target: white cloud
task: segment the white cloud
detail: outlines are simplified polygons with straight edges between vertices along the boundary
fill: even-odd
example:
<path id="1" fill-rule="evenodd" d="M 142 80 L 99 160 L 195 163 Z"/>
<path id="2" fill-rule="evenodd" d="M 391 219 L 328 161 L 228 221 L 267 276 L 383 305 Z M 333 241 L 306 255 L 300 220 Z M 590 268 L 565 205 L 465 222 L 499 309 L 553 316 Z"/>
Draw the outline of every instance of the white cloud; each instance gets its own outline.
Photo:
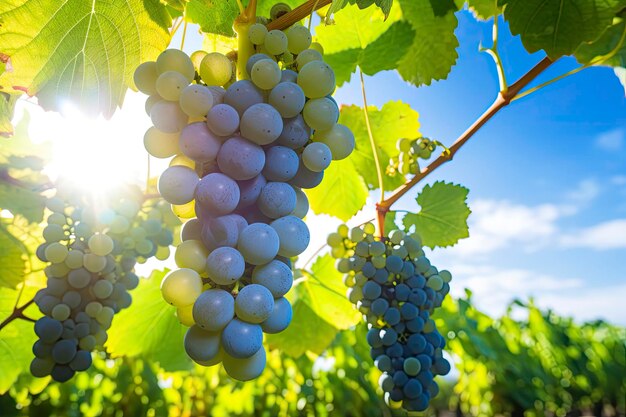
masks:
<path id="1" fill-rule="evenodd" d="M 619 324 L 626 324 L 626 311 L 623 307 L 623 301 L 626 294 L 626 284 L 611 287 L 609 292 L 606 288 L 589 288 L 585 280 L 578 278 L 558 277 L 529 270 L 498 268 L 493 266 L 464 264 L 458 264 L 453 266 L 452 296 L 457 297 L 464 297 L 464 288 L 470 288 L 473 294 L 473 301 L 480 310 L 494 317 L 502 315 L 511 301 L 516 298 L 524 301 L 532 297 L 537 305 L 543 309 L 551 308 L 560 315 L 571 316 L 580 321 L 603 318 Z"/>
<path id="2" fill-rule="evenodd" d="M 611 180 L 610 180 L 613 185 L 620 186 L 626 185 L 626 175 L 619 175 L 612 177 Z"/>
<path id="3" fill-rule="evenodd" d="M 577 188 L 571 191 L 566 194 L 566 198 L 573 203 L 579 206 L 584 205 L 594 200 L 601 192 L 601 188 L 597 181 L 593 179 L 585 179 L 578 184 Z"/>
<path id="4" fill-rule="evenodd" d="M 624 143 L 625 135 L 624 130 L 620 129 L 615 129 L 601 134 L 596 137 L 595 141 L 595 145 L 599 148 L 606 151 L 616 151 L 622 149 Z"/>
<path id="5" fill-rule="evenodd" d="M 455 246 L 445 251 L 460 257 L 473 257 L 477 255 L 484 255 L 512 245 L 521 246 L 526 250 L 531 251 L 543 247 L 549 243 L 558 230 L 556 223 L 562 217 L 573 214 L 576 210 L 574 206 L 562 206 L 551 204 L 546 204 L 535 206 L 529 206 L 513 203 L 503 200 L 477 200 L 471 203 L 472 213 L 469 221 L 470 237 L 461 241 Z"/>
<path id="6" fill-rule="evenodd" d="M 626 248 L 626 219 L 616 219 L 608 221 L 570 233 L 561 237 L 560 242 L 564 247 L 579 247 L 590 248 L 596 250 L 605 250 Z"/>

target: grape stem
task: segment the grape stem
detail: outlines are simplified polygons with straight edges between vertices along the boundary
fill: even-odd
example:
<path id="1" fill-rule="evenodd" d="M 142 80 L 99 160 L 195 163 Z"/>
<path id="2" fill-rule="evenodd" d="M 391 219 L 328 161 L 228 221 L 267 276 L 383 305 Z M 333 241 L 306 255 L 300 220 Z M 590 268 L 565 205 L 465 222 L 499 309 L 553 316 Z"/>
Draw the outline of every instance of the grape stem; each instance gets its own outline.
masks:
<path id="1" fill-rule="evenodd" d="M 392 206 L 397 201 L 414 187 L 418 183 L 433 172 L 443 164 L 452 160 L 458 150 L 486 123 L 503 108 L 507 106 L 520 92 L 525 87 L 554 62 L 551 58 L 545 57 L 519 79 L 508 87 L 507 91 L 500 91 L 497 97 L 491 105 L 449 148 L 449 152 L 441 155 L 403 185 L 394 190 L 390 196 L 376 205 L 377 218 L 381 236 L 385 236 L 382 228 L 384 225 L 385 216 Z"/>
<path id="2" fill-rule="evenodd" d="M 250 41 L 248 35 L 250 26 L 256 22 L 257 0 L 250 0 L 247 7 L 238 15 L 234 22 L 234 29 L 237 34 L 238 45 L 237 56 L 237 80 L 249 79 L 246 69 L 246 63 L 255 51 L 254 46 Z"/>
<path id="3" fill-rule="evenodd" d="M 14 320 L 20 319 L 31 322 L 35 322 L 36 320 L 32 318 L 25 315 L 24 310 L 35 302 L 33 298 L 20 307 L 15 306 L 12 312 L 0 325 L 0 330 L 1 330 Z"/>
<path id="4" fill-rule="evenodd" d="M 310 15 L 315 11 L 331 3 L 333 0 L 309 0 L 275 20 L 266 25 L 268 30 L 283 30 L 287 28 Z"/>

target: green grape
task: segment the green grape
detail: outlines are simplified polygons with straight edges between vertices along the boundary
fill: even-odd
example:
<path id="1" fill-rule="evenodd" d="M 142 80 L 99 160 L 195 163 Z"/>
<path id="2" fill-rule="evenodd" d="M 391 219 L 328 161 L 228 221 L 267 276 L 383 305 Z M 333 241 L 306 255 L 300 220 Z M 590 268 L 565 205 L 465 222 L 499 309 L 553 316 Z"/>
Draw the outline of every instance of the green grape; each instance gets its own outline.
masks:
<path id="1" fill-rule="evenodd" d="M 353 134 L 349 128 L 340 124 L 335 124 L 330 129 L 322 131 L 316 131 L 313 137 L 314 141 L 323 143 L 327 145 L 331 151 L 333 160 L 340 160 L 345 158 L 355 149 L 355 139 Z"/>
<path id="2" fill-rule="evenodd" d="M 159 101 L 163 100 L 163 98 L 159 96 L 159 95 L 155 93 L 155 94 L 151 95 L 146 99 L 145 106 L 144 108 L 147 115 L 150 116 L 150 115 L 153 105 Z"/>
<path id="3" fill-rule="evenodd" d="M 195 320 L 194 322 L 192 311 L 193 313 L 193 304 L 182 307 L 178 307 L 176 311 L 176 315 L 178 319 L 181 324 L 187 327 L 191 327 L 195 325 Z"/>
<path id="4" fill-rule="evenodd" d="M 331 248 L 339 247 L 343 245 L 343 238 L 339 233 L 333 232 L 328 235 L 327 239 L 327 243 Z"/>
<path id="5" fill-rule="evenodd" d="M 275 87 L 280 82 L 281 76 L 281 71 L 277 63 L 270 59 L 261 59 L 254 64 L 251 71 L 251 78 L 253 83 L 258 87 L 265 90 L 269 90 Z"/>
<path id="6" fill-rule="evenodd" d="M 335 258 L 339 258 L 345 255 L 346 251 L 344 247 L 333 247 L 331 250 L 331 255 Z"/>
<path id="7" fill-rule="evenodd" d="M 323 56 L 324 54 L 324 50 L 323 46 L 320 43 L 316 42 L 312 42 L 310 46 L 310 49 L 312 49 L 318 52 Z"/>
<path id="8" fill-rule="evenodd" d="M 311 44 L 312 39 L 310 31 L 304 26 L 293 25 L 287 32 L 288 46 L 289 52 L 296 55 L 307 49 Z"/>
<path id="9" fill-rule="evenodd" d="M 206 55 L 203 59 L 200 66 L 200 76 L 205 83 L 209 86 L 222 86 L 229 82 L 231 78 L 233 69 L 231 61 L 224 55 L 220 53 L 214 52 Z"/>
<path id="10" fill-rule="evenodd" d="M 189 85 L 189 81 L 185 76 L 178 72 L 174 71 L 166 71 L 159 76 L 156 83 L 157 93 L 164 99 L 170 101 L 177 101 L 180 97 L 183 90 Z"/>
<path id="11" fill-rule="evenodd" d="M 55 224 L 61 226 L 65 226 L 66 224 L 66 216 L 60 213 L 55 213 L 53 212 L 48 216 L 47 221 L 48 224 Z"/>
<path id="12" fill-rule="evenodd" d="M 178 102 L 162 100 L 154 104 L 151 109 L 150 116 L 152 122 L 155 127 L 161 131 L 167 133 L 177 133 L 181 131 L 183 127 L 187 125 L 188 117 L 182 110 Z"/>
<path id="13" fill-rule="evenodd" d="M 68 268 L 73 269 L 77 269 L 82 267 L 83 265 L 83 258 L 84 254 L 82 251 L 74 249 L 74 250 L 69 251 L 66 258 L 65 259 L 65 263 Z"/>
<path id="14" fill-rule="evenodd" d="M 290 6 L 288 4 L 284 3 L 280 2 L 282 3 L 278 3 L 274 4 L 270 10 L 270 18 L 271 20 L 275 20 L 282 16 L 283 15 L 290 12 L 292 10 Z"/>
<path id="15" fill-rule="evenodd" d="M 88 351 L 92 351 L 95 348 L 96 344 L 96 340 L 94 336 L 93 335 L 89 335 L 82 338 L 79 341 L 79 345 L 80 349 Z"/>
<path id="16" fill-rule="evenodd" d="M 181 109 L 190 117 L 205 117 L 213 105 L 213 95 L 207 87 L 196 84 L 191 84 L 184 88 L 181 93 L 179 99 Z"/>
<path id="17" fill-rule="evenodd" d="M 146 255 L 150 254 L 153 251 L 154 247 L 154 243 L 147 239 L 143 239 L 141 240 L 136 241 L 135 248 L 137 252 L 141 255 Z"/>
<path id="18" fill-rule="evenodd" d="M 298 54 L 296 58 L 296 64 L 298 68 L 303 68 L 307 64 L 314 61 L 323 61 L 323 56 L 319 51 L 312 49 L 306 49 Z"/>
<path id="19" fill-rule="evenodd" d="M 175 71 L 183 75 L 187 79 L 188 83 L 191 83 L 195 77 L 195 70 L 191 60 L 183 51 L 176 49 L 167 49 L 159 55 L 156 61 L 156 70 L 159 75 L 169 71 Z"/>
<path id="20" fill-rule="evenodd" d="M 130 237 L 137 241 L 145 240 L 147 236 L 147 234 L 146 230 L 142 227 L 137 227 L 133 229 L 132 229 L 130 233 Z"/>
<path id="21" fill-rule="evenodd" d="M 65 304 L 57 304 L 52 310 L 51 314 L 52 318 L 56 320 L 63 321 L 69 318 L 71 311 L 71 310 L 69 306 Z"/>
<path id="22" fill-rule="evenodd" d="M 330 165 L 332 158 L 332 154 L 328 146 L 320 142 L 314 142 L 307 145 L 304 149 L 302 155 L 302 161 L 308 169 L 314 172 L 320 172 L 326 169 Z"/>
<path id="23" fill-rule="evenodd" d="M 127 232 L 130 227 L 130 223 L 126 217 L 119 215 L 121 216 L 116 216 L 110 225 L 110 229 L 111 233 L 117 234 L 121 234 Z"/>
<path id="24" fill-rule="evenodd" d="M 161 289 L 162 295 L 165 301 L 177 307 L 184 307 L 194 303 L 202 291 L 203 284 L 200 275 L 194 270 L 187 268 L 183 268 L 178 270 L 173 271 L 166 275 L 161 284 Z"/>
<path id="25" fill-rule="evenodd" d="M 87 271 L 94 273 L 101 272 L 106 266 L 106 258 L 103 256 L 101 256 L 91 253 L 84 255 L 83 259 L 84 267 Z"/>
<path id="26" fill-rule="evenodd" d="M 448 283 L 452 280 L 452 276 L 450 272 L 447 270 L 443 270 L 439 272 L 439 275 L 442 279 L 444 283 Z"/>
<path id="27" fill-rule="evenodd" d="M 281 55 L 281 60 L 286 66 L 291 65 L 294 61 L 294 56 L 293 54 L 289 52 L 286 52 Z"/>
<path id="28" fill-rule="evenodd" d="M 394 244 L 400 244 L 400 243 L 405 236 L 405 233 L 402 231 L 397 229 L 390 232 L 389 236 L 389 240 Z"/>
<path id="29" fill-rule="evenodd" d="M 312 61 L 301 67 L 298 75 L 297 82 L 304 92 L 306 97 L 314 99 L 324 97 L 330 94 L 334 91 L 336 86 L 335 81 L 335 76 L 333 71 L 328 64 L 321 61 Z"/>
<path id="30" fill-rule="evenodd" d="M 93 233 L 92 229 L 88 224 L 81 222 L 74 226 L 74 233 L 76 237 L 82 239 L 86 239 L 90 237 Z"/>
<path id="31" fill-rule="evenodd" d="M 368 235 L 374 235 L 375 231 L 376 231 L 375 227 L 373 223 L 366 223 L 363 227 L 364 232 Z"/>
<path id="32" fill-rule="evenodd" d="M 339 111 L 336 104 L 330 99 L 326 97 L 316 99 L 312 99 L 306 102 L 302 113 L 305 121 L 312 129 L 324 131 L 331 129 L 338 119 L 339 115 Z"/>
<path id="33" fill-rule="evenodd" d="M 102 257 L 110 254 L 113 249 L 114 245 L 113 241 L 108 235 L 104 234 L 97 233 L 90 237 L 88 241 L 88 245 L 93 254 L 97 255 Z"/>
<path id="34" fill-rule="evenodd" d="M 280 55 L 287 51 L 288 47 L 288 41 L 287 37 L 283 31 L 277 30 L 270 30 L 266 35 L 264 41 L 264 45 L 268 52 L 272 55 Z"/>
<path id="35" fill-rule="evenodd" d="M 249 27 L 248 37 L 251 43 L 255 45 L 262 45 L 264 42 L 268 31 L 265 25 L 260 23 L 255 23 Z"/>
<path id="36" fill-rule="evenodd" d="M 349 228 L 347 225 L 343 224 L 342 224 L 338 226 L 337 233 L 344 238 L 347 238 L 349 233 Z"/>
<path id="37" fill-rule="evenodd" d="M 43 237 L 46 242 L 58 242 L 66 239 L 66 235 L 62 226 L 55 224 L 48 224 L 44 229 L 42 233 Z"/>
<path id="38" fill-rule="evenodd" d="M 170 255 L 170 248 L 166 246 L 162 246 L 157 249 L 156 255 L 155 253 L 155 258 L 161 261 L 164 261 L 168 259 Z"/>
<path id="39" fill-rule="evenodd" d="M 97 301 L 93 301 L 88 303 L 85 307 L 85 311 L 90 317 L 95 318 L 99 313 L 102 309 L 102 307 L 103 307 L 101 303 Z"/>
<path id="40" fill-rule="evenodd" d="M 97 298 L 104 299 L 108 297 L 112 294 L 113 290 L 113 285 L 109 281 L 101 279 L 97 281 L 94 285 L 92 289 L 93 293 Z M 101 314 L 99 312 L 98 316 Z"/>
<path id="41" fill-rule="evenodd" d="M 436 291 L 440 291 L 442 289 L 444 282 L 442 278 L 438 275 L 433 275 L 428 278 L 426 285 L 427 287 L 431 288 Z"/>
<path id="42" fill-rule="evenodd" d="M 371 259 L 371 261 L 372 265 L 378 269 L 384 268 L 386 264 L 386 258 L 382 256 L 378 255 L 380 256 L 373 256 Z"/>
<path id="43" fill-rule="evenodd" d="M 141 209 L 140 204 L 133 200 L 129 199 L 122 199 L 117 206 L 117 211 L 122 215 L 130 219 L 136 216 L 140 209 Z"/>
<path id="44" fill-rule="evenodd" d="M 44 251 L 45 257 L 49 262 L 56 263 L 60 263 L 65 261 L 68 255 L 68 251 L 67 247 L 57 242 L 55 242 L 48 245 Z"/>
<path id="45" fill-rule="evenodd" d="M 139 65 L 136 69 L 133 77 L 134 83 L 138 90 L 147 95 L 152 95 L 156 93 L 156 80 L 158 76 L 157 69 L 157 64 L 153 61 L 148 61 L 150 62 L 145 62 Z"/>
<path id="46" fill-rule="evenodd" d="M 197 50 L 191 54 L 190 58 L 194 67 L 196 71 L 199 71 L 202 59 L 208 54 L 206 51 L 201 50 Z"/>
<path id="47" fill-rule="evenodd" d="M 406 138 L 400 138 L 396 143 L 396 148 L 401 152 L 408 152 L 411 148 L 411 140 L 410 140 Z"/>
<path id="48" fill-rule="evenodd" d="M 355 227 L 351 229 L 350 230 L 350 234 L 349 234 L 351 242 L 357 243 L 363 240 L 365 236 L 365 235 L 363 231 L 364 230 L 359 227 Z"/>
<path id="49" fill-rule="evenodd" d="M 207 258 L 209 253 L 204 244 L 198 240 L 186 240 L 176 247 L 175 258 L 176 265 L 180 268 L 189 268 L 201 274 L 206 271 Z"/>

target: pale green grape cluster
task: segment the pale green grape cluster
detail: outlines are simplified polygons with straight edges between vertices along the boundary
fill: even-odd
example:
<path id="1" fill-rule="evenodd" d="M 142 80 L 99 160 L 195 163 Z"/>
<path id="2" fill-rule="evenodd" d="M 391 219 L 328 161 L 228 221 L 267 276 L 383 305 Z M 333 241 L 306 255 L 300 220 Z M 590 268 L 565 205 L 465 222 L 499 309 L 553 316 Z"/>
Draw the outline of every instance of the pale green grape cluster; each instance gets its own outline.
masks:
<path id="1" fill-rule="evenodd" d="M 371 348 L 370 355 L 376 366 L 382 373 L 379 379 L 379 386 L 384 391 L 387 404 L 393 408 L 403 408 L 409 411 L 424 411 L 440 389 L 434 379 L 435 375 L 446 375 L 451 369 L 450 363 L 442 356 L 446 341 L 437 330 L 432 314 L 449 292 L 452 277 L 449 271 L 439 270 L 430 263 L 423 250 L 420 237 L 394 229 L 386 240 L 374 238 L 375 226 L 369 222 L 362 227 L 349 228 L 342 224 L 336 232 L 329 235 L 327 241 L 331 248 L 331 254 L 337 259 L 336 266 L 339 272 L 343 273 L 349 299 L 360 311 L 368 325 L 367 341 Z"/>
<path id="2" fill-rule="evenodd" d="M 139 284 L 139 278 L 133 272 L 136 261 L 143 262 L 153 256 L 163 260 L 169 256 L 169 247 L 173 242 L 172 228 L 180 222 L 165 203 L 144 204 L 143 197 L 139 190 L 132 190 L 111 198 L 108 204 L 96 203 L 69 191 L 58 190 L 56 196 L 47 200 L 47 207 L 50 212 L 43 233 L 44 243 L 39 246 L 36 252 L 39 259 L 50 264 L 45 269 L 47 285 L 35 295 L 35 302 L 44 316 L 35 323 L 35 332 L 40 339 L 32 346 L 35 357 L 31 363 L 31 373 L 37 377 L 51 376 L 55 380 L 61 382 L 69 380 L 76 372 L 86 370 L 91 364 L 91 353 L 96 347 L 101 348 L 107 339 L 107 330 L 111 325 L 115 313 L 129 306 L 132 300 L 129 292 Z"/>
<path id="3" fill-rule="evenodd" d="M 290 258 L 300 255 L 309 245 L 310 233 L 304 220 L 310 206 L 304 190 L 319 186 L 331 161 L 345 159 L 355 148 L 355 139 L 349 128 L 338 123 L 339 108 L 332 95 L 336 87 L 334 71 L 323 60 L 321 48 L 314 49 L 310 32 L 304 26 L 294 26 L 286 31 L 270 31 L 260 22 L 249 27 L 249 39 L 261 51 L 248 59 L 245 66 L 248 78 L 232 82 L 230 60 L 218 53 L 195 52 L 190 58 L 181 51 L 167 50 L 153 63 L 141 63 L 135 74 L 135 83 L 141 91 L 151 95 L 146 104 L 154 125 L 145 133 L 144 144 L 152 156 L 174 158 L 158 180 L 158 190 L 180 218 L 186 219 L 175 255 L 178 268 L 165 277 L 161 287 L 163 298 L 175 307 L 181 324 L 190 327 L 184 341 L 185 352 L 197 363 L 206 366 L 222 364 L 229 375 L 237 380 L 250 380 L 260 375 L 266 366 L 262 335 L 281 332 L 289 325 L 292 315 L 291 305 L 285 296 L 294 281 Z M 284 11 L 280 5 L 272 11 L 273 19 Z"/>
<path id="4" fill-rule="evenodd" d="M 410 175 L 415 175 L 420 172 L 419 159 L 426 160 L 430 159 L 437 147 L 442 145 L 438 142 L 425 137 L 421 137 L 416 139 L 412 139 L 402 138 L 397 141 L 396 148 L 400 152 L 398 157 L 391 159 L 387 168 L 387 174 L 393 176 L 399 174 L 403 176 Z"/>

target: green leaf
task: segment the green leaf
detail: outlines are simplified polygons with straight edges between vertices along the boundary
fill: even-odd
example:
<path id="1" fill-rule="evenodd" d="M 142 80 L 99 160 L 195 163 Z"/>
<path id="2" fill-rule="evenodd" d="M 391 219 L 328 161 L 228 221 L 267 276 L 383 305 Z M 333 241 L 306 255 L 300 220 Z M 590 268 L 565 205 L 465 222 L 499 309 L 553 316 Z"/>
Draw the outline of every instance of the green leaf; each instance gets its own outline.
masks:
<path id="1" fill-rule="evenodd" d="M 378 155 L 384 172 L 386 166 L 390 158 L 398 156 L 399 152 L 396 148 L 396 141 L 401 138 L 415 138 L 420 136 L 419 130 L 418 113 L 411 109 L 409 105 L 400 101 L 388 101 L 380 110 L 373 106 L 369 106 L 368 111 L 372 132 L 378 151 Z M 350 128 L 355 136 L 356 144 L 355 151 L 349 158 L 370 189 L 377 189 L 379 184 L 374 166 L 374 159 L 367 130 L 363 108 L 353 105 L 342 107 L 339 122 Z M 392 177 L 385 174 L 383 180 L 385 190 L 391 190 L 401 185 L 405 180 L 399 175 Z"/>
<path id="2" fill-rule="evenodd" d="M 455 0 L 455 3 L 460 10 L 467 3 L 469 8 L 474 14 L 478 18 L 483 20 L 487 20 L 492 17 L 499 15 L 502 11 L 502 8 L 498 6 L 498 0 Z"/>
<path id="3" fill-rule="evenodd" d="M 233 29 L 233 22 L 239 13 L 239 9 L 235 0 L 191 0 L 187 3 L 185 16 L 190 22 L 198 24 L 203 32 L 208 33 L 214 33 L 232 37 L 236 34 Z"/>
<path id="4" fill-rule="evenodd" d="M 14 94 L 0 93 L 0 137 L 9 137 L 13 135 L 14 131 L 12 123 L 15 107 L 17 100 L 20 96 L 19 94 Z"/>
<path id="5" fill-rule="evenodd" d="M 425 186 L 416 199 L 421 208 L 419 213 L 408 213 L 402 221 L 407 230 L 414 226 L 414 230 L 421 236 L 424 245 L 432 248 L 436 246 L 443 247 L 454 245 L 461 239 L 469 236 L 467 218 L 471 212 L 466 202 L 469 190 L 464 187 L 450 183 L 438 182 L 434 184 Z"/>
<path id="6" fill-rule="evenodd" d="M 202 48 L 204 51 L 219 52 L 225 54 L 237 49 L 237 38 L 231 37 L 210 33 L 205 33 L 203 37 Z"/>
<path id="7" fill-rule="evenodd" d="M 308 304 L 317 315 L 340 330 L 344 330 L 357 324 L 360 320 L 361 316 L 349 301 L 346 296 L 346 288 L 343 282 L 342 274 L 337 271 L 334 265 L 334 259 L 328 254 L 317 258 L 310 271 L 303 271 L 306 278 L 299 286 L 298 299 Z"/>
<path id="8" fill-rule="evenodd" d="M 15 157 L 26 158 L 35 158 L 41 161 L 41 165 L 49 161 L 52 155 L 52 142 L 47 142 L 35 144 L 31 141 L 28 130 L 31 118 L 29 111 L 24 111 L 22 118 L 16 123 L 15 127 L 14 136 L 8 140 L 3 140 L 0 149 L 0 164 L 9 164 L 15 167 L 12 163 Z M 34 165 L 31 169 L 37 169 Z"/>
<path id="9" fill-rule="evenodd" d="M 388 235 L 390 231 L 398 229 L 398 225 L 396 224 L 396 220 L 397 212 L 395 211 L 388 211 L 386 214 L 384 223 L 384 227 L 385 235 Z"/>
<path id="10" fill-rule="evenodd" d="M 515 35 L 520 35 L 523 44 L 528 51 L 532 53 L 543 49 L 551 59 L 555 59 L 561 56 L 572 54 L 582 43 L 593 41 L 599 37 L 611 23 L 617 12 L 626 6 L 626 0 L 566 0 L 556 1 L 534 0 L 500 0 L 499 4 L 506 6 L 504 10 L 504 16 L 509 23 L 511 32 Z"/>
<path id="11" fill-rule="evenodd" d="M 314 213 L 319 214 L 328 214 L 337 217 L 343 221 L 347 221 L 365 205 L 368 194 L 368 190 L 367 186 L 355 168 L 349 157 L 339 161 L 335 161 L 324 171 L 324 178 L 320 185 L 312 189 L 305 190 L 306 194 L 309 199 L 310 206 Z"/>
<path id="12" fill-rule="evenodd" d="M 32 351 L 32 346 L 37 339 L 33 329 L 33 323 L 28 322 L 21 320 L 14 320 L 0 331 L 0 395 L 6 393 L 16 381 L 21 374 L 28 371 L 30 363 L 33 358 Z M 0 320 L 7 318 L 12 312 L 19 292 L 6 288 L 0 288 Z"/>
<path id="13" fill-rule="evenodd" d="M 299 284 L 289 292 L 288 298 L 292 301 L 293 315 L 292 321 L 287 329 L 280 333 L 267 335 L 266 340 L 267 344 L 273 349 L 277 349 L 295 358 L 299 357 L 308 351 L 318 355 L 324 352 L 332 342 L 339 331 L 338 329 L 317 315 L 308 304 L 296 298 L 293 302 L 295 294 L 298 290 Z"/>
<path id="14" fill-rule="evenodd" d="M 0 83 L 4 91 L 24 91 L 31 95 L 37 95 L 42 106 L 47 109 L 59 110 L 67 100 L 86 113 L 95 114 L 102 113 L 109 118 L 122 103 L 127 87 L 133 87 L 132 75 L 135 69 L 141 62 L 155 59 L 159 52 L 166 48 L 170 38 L 168 30 L 171 20 L 165 5 L 156 0 L 95 0 L 91 1 L 75 0 L 56 1 L 22 0 L 4 0 L 0 6 L 0 53 L 10 56 L 13 70 L 0 75 Z"/>
<path id="15" fill-rule="evenodd" d="M 144 356 L 157 363 L 166 371 L 184 370 L 192 367 L 191 361 L 184 352 L 183 339 L 186 329 L 178 320 L 175 314 L 175 309 L 169 305 L 163 300 L 160 289 L 160 283 L 168 271 L 154 271 L 149 279 L 142 279 L 138 288 L 132 291 L 133 302 L 130 308 L 122 310 L 114 319 L 105 347 L 112 357 L 127 356 Z"/>
<path id="16" fill-rule="evenodd" d="M 410 25 L 406 22 L 401 21 L 401 12 L 398 6 L 392 9 L 389 19 L 385 22 L 385 14 L 378 8 L 369 8 L 362 10 L 355 6 L 349 6 L 334 15 L 335 25 L 321 25 L 316 28 L 317 39 L 325 48 L 325 59 L 335 71 L 338 85 L 350 80 L 350 76 L 360 65 L 365 74 L 372 75 L 380 71 L 395 69 L 399 60 L 404 57 L 414 37 L 414 33 Z"/>
<path id="17" fill-rule="evenodd" d="M 430 85 L 433 80 L 441 80 L 446 78 L 454 65 L 458 56 L 456 50 L 458 42 L 454 32 L 457 26 L 457 19 L 454 13 L 457 8 L 451 0 L 441 0 L 437 1 L 425 0 L 398 0 L 404 17 L 412 26 L 415 33 L 413 43 L 403 59 L 398 64 L 398 71 L 404 80 L 416 85 Z"/>
<path id="18" fill-rule="evenodd" d="M 593 63 L 597 65 L 603 65 L 617 67 L 626 67 L 626 21 L 623 20 L 611 26 L 596 40 L 590 43 L 584 43 L 576 50 L 575 55 L 580 63 L 585 64 Z"/>
<path id="19" fill-rule="evenodd" d="M 351 4 L 356 4 L 360 9 L 364 9 L 369 7 L 375 5 L 380 8 L 386 17 L 389 15 L 391 8 L 393 4 L 393 0 L 351 0 Z"/>
<path id="20" fill-rule="evenodd" d="M 0 272 L 0 287 L 14 288 L 23 281 L 26 268 L 26 259 L 24 255 L 24 248 L 18 239 L 10 233 L 7 227 L 6 220 L 0 223 L 0 265 L 2 265 Z"/>

